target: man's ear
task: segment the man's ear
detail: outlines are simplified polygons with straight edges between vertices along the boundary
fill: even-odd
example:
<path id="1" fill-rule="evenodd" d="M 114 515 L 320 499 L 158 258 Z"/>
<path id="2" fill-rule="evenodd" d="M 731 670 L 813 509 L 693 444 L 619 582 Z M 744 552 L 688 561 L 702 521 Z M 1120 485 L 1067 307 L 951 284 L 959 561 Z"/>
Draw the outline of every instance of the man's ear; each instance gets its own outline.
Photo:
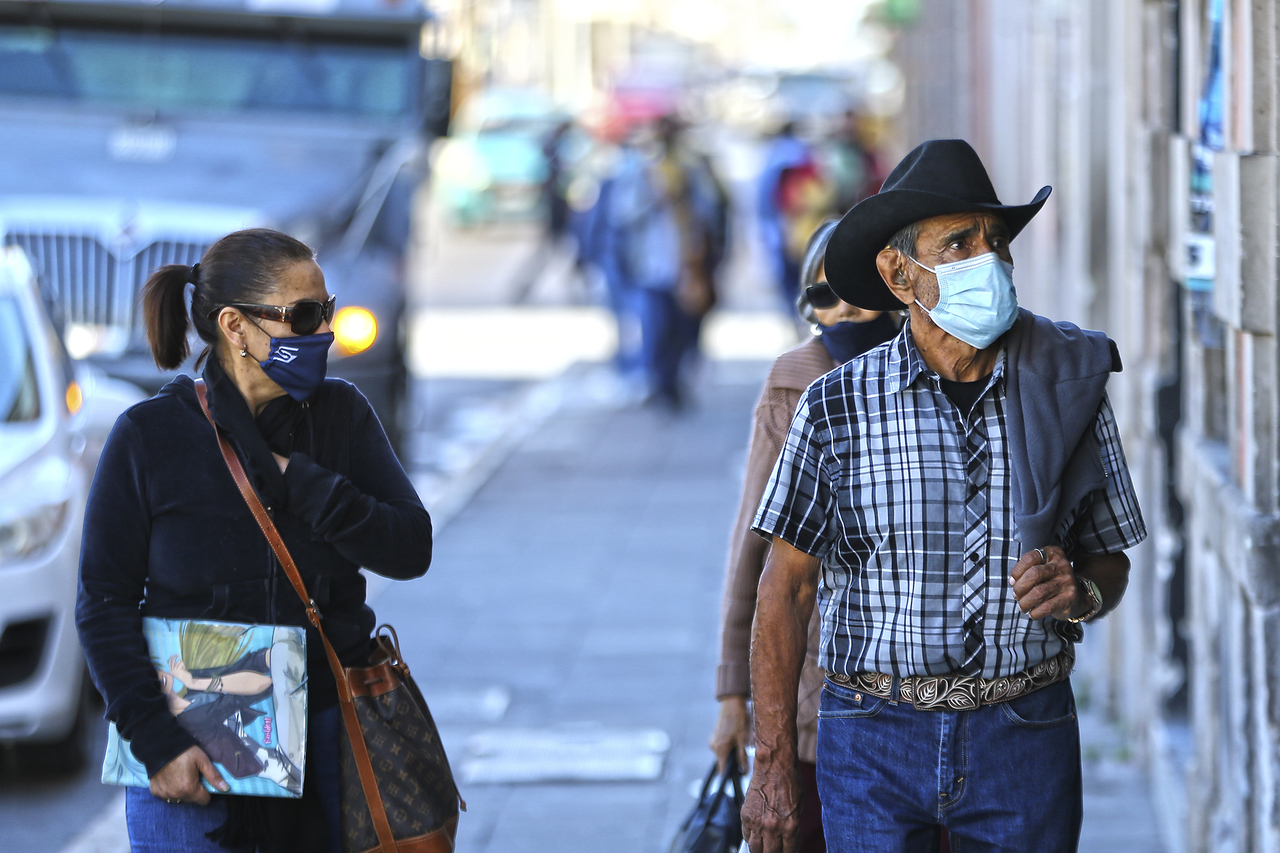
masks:
<path id="1" fill-rule="evenodd" d="M 887 246 L 877 254 L 876 264 L 881 277 L 894 296 L 906 305 L 912 304 L 915 300 L 914 286 L 908 280 L 906 273 L 906 262 L 900 251 Z"/>

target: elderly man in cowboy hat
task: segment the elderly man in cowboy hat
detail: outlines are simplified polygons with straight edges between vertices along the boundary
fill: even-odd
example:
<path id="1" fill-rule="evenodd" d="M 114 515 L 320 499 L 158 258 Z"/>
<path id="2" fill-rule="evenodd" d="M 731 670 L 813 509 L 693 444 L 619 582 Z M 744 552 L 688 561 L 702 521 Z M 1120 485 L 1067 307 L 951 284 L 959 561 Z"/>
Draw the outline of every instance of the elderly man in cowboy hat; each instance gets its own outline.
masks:
<path id="1" fill-rule="evenodd" d="M 759 587 L 750 664 L 757 739 L 756 765 L 742 819 L 752 853 L 791 853 L 798 817 L 795 706 L 807 621 L 816 600 L 822 619 L 820 661 L 827 675 L 820 703 L 817 772 L 827 844 L 831 851 L 932 851 L 943 826 L 955 851 L 1073 851 L 1077 845 L 1082 814 L 1079 739 L 1069 675 L 1082 626 L 1116 606 L 1127 584 L 1127 550 L 1146 536 L 1106 390 L 1109 374 L 1120 369 L 1119 354 L 1105 335 L 1045 319 L 1017 307 L 1010 242 L 1042 207 L 1051 191 L 1047 186 L 1027 205 L 1001 205 L 977 153 L 961 140 L 933 140 L 916 147 L 892 172 L 880 193 L 852 207 L 836 230 L 825 257 L 828 281 L 844 301 L 871 310 L 908 309 L 909 319 L 894 339 L 813 382 L 802 397 L 753 524 L 772 544 Z"/>

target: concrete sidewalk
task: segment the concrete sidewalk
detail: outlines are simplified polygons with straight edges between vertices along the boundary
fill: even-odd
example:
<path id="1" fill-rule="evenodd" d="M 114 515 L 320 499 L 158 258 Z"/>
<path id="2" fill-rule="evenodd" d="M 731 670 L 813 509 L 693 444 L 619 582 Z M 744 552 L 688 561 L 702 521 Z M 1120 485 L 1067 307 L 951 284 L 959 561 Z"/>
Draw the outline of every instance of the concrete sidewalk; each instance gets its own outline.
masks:
<path id="1" fill-rule="evenodd" d="M 644 748 L 629 753 L 617 743 L 656 730 L 670 739 L 658 778 L 648 781 L 462 785 L 469 807 L 460 827 L 459 851 L 656 851 L 663 848 L 692 802 L 688 787 L 704 775 L 711 757 L 705 746 L 716 709 L 711 695 L 724 550 L 747 440 L 747 420 L 762 374 L 757 366 L 706 385 L 692 411 L 676 418 L 653 411 L 567 404 L 525 440 L 449 524 L 438 540 L 432 569 L 425 580 L 392 587 L 378 601 L 379 618 L 397 625 L 406 655 L 437 716 L 455 767 L 464 780 L 477 756 L 467 739 L 483 731 L 526 730 L 550 739 L 599 735 L 598 748 L 614 751 L 619 776 L 644 777 Z M 550 775 L 573 776 L 574 768 L 561 763 Z"/>
<path id="2" fill-rule="evenodd" d="M 597 853 L 602 850 L 648 853 L 664 852 L 711 760 L 706 744 L 717 709 L 712 696 L 724 554 L 743 469 L 751 410 L 767 364 L 723 362 L 711 365 L 691 410 L 679 416 L 568 399 L 520 442 L 439 535 L 431 573 L 421 581 L 392 585 L 376 601 L 379 619 L 397 626 L 407 658 L 434 709 L 469 807 L 459 827 L 458 850 L 470 853 Z M 1085 713 L 1086 809 L 1083 852 L 1162 853 L 1145 784 L 1114 729 Z"/>

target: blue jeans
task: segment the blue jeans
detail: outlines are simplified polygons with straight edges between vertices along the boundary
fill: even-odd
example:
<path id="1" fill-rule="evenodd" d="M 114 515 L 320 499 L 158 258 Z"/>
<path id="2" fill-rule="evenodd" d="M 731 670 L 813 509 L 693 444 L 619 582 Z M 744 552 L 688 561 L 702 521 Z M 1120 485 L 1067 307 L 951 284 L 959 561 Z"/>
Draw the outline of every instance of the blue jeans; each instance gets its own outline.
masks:
<path id="1" fill-rule="evenodd" d="M 213 831 L 225 823 L 227 807 L 224 798 L 214 797 L 208 807 L 188 803 L 170 804 L 153 796 L 147 788 L 127 787 L 126 792 L 126 820 L 132 853 L 228 853 L 227 849 L 206 837 L 206 833 Z M 252 853 L 252 847 L 235 848 L 234 853 Z"/>
<path id="2" fill-rule="evenodd" d="M 988 851 L 1066 853 L 1077 849 L 1082 817 L 1081 757 L 1074 699 L 1068 680 L 1011 701 L 971 711 L 921 711 L 827 681 L 821 695 L 818 738 L 818 785 L 823 807 L 824 832 L 830 853 L 916 853 L 936 850 L 938 826 L 947 827 L 953 853 Z"/>
<path id="3" fill-rule="evenodd" d="M 673 291 L 640 288 L 639 293 L 639 312 L 641 324 L 641 360 L 651 393 L 669 402 L 679 402 L 681 398 L 681 367 L 697 350 L 701 319 L 689 315 L 678 304 Z"/>

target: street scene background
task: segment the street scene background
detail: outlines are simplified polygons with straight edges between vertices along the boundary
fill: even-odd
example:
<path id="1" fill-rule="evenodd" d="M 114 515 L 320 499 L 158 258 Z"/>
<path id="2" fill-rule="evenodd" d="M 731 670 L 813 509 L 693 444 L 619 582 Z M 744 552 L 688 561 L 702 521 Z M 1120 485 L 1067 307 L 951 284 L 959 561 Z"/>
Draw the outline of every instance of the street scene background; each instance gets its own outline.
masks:
<path id="1" fill-rule="evenodd" d="M 1088 630 L 1073 677 L 1084 745 L 1084 851 L 1280 850 L 1276 805 L 1275 600 L 1276 448 L 1277 104 L 1274 10 L 1232 0 L 1055 3 L 1050 0 L 898 0 L 812 3 L 518 0 L 442 0 L 423 21 L 420 49 L 446 111 L 417 128 L 396 180 L 378 184 L 378 169 L 399 147 L 383 144 L 362 168 L 374 177 L 360 203 L 405 193 L 403 224 L 368 218 L 368 245 L 396 232 L 396 259 L 363 268 L 393 273 L 399 305 L 373 309 L 390 362 L 356 381 L 373 399 L 436 526 L 435 559 L 425 578 L 401 584 L 370 577 L 369 599 L 381 622 L 392 623 L 438 723 L 467 807 L 457 833 L 459 851 L 666 851 L 710 769 L 724 567 L 756 399 L 772 360 L 813 333 L 791 307 L 768 226 L 809 227 L 873 192 L 899 157 L 924 138 L 965 137 L 981 152 L 1003 201 L 1018 204 L 1047 183 L 1056 187 L 1045 213 L 1013 244 L 1020 303 L 1042 314 L 1104 330 L 1119 343 L 1126 365 L 1110 391 L 1153 540 L 1135 551 L 1131 589 L 1119 612 Z M 674 386 L 645 371 L 640 310 L 619 298 L 595 248 L 602 191 L 628 152 L 653 149 L 666 122 L 722 187 L 726 245 L 697 334 L 679 345 Z M 70 769 L 42 763 L 40 750 L 0 728 L 0 832 L 5 850 L 117 853 L 127 850 L 121 792 L 98 782 L 105 732 L 101 704 L 88 695 L 73 736 L 86 759 Z M 69 354 L 148 393 L 147 381 L 112 368 L 102 326 L 72 320 L 61 328 Z M 111 143 L 135 162 L 167 163 L 174 144 L 159 112 Z M 7 213 L 5 245 L 25 249 L 46 291 L 60 274 Z M 334 262 L 339 305 L 361 303 L 362 278 Z M 267 223 L 321 236 L 316 222 L 263 215 Z M 0 192 L 3 211 L 40 189 Z M 13 36 L 0 21 L 0 61 Z M 136 398 L 111 385 L 120 407 Z"/>

